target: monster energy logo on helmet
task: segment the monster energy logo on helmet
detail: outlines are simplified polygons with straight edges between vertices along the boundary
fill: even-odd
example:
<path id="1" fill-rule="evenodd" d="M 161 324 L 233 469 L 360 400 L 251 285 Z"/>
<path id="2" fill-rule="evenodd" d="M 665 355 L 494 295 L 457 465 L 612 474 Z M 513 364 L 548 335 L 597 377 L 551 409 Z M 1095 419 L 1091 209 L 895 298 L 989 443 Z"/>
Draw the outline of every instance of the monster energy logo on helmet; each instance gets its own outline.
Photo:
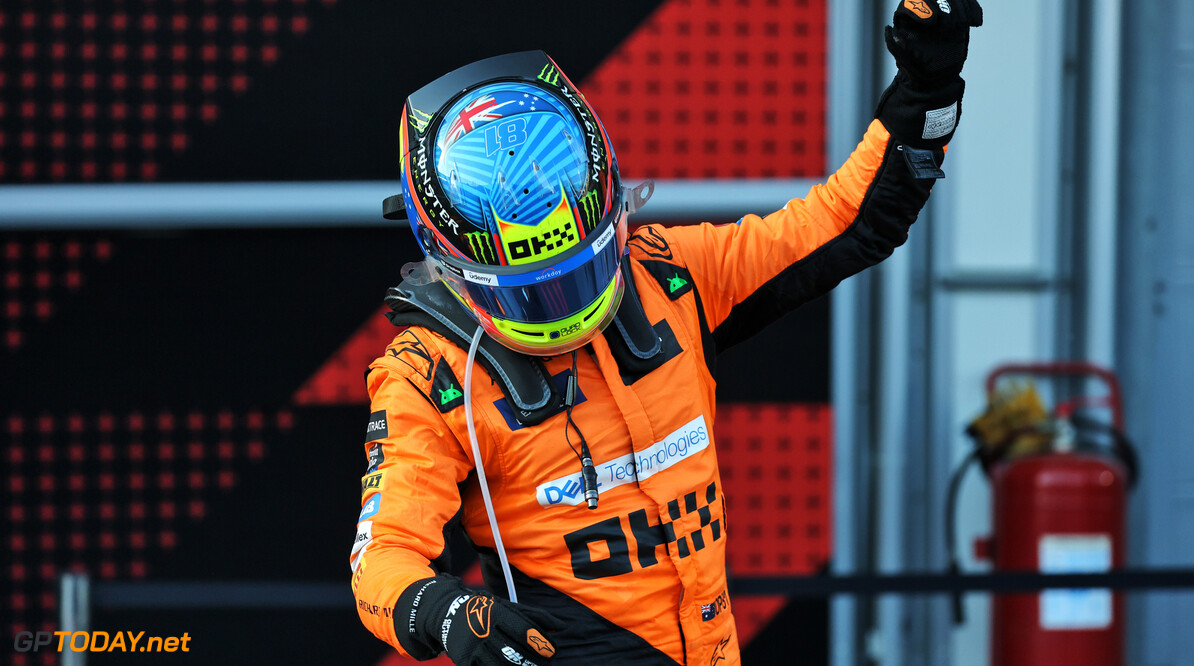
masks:
<path id="1" fill-rule="evenodd" d="M 410 118 L 418 132 L 422 133 L 427 127 L 432 117 L 431 115 L 410 107 Z"/>
<path id="2" fill-rule="evenodd" d="M 492 242 L 492 238 L 487 232 L 470 232 L 463 234 L 469 243 L 469 247 L 475 260 L 480 263 L 491 265 L 498 265 L 498 260 L 496 250 Z"/>
<path id="3" fill-rule="evenodd" d="M 549 85 L 556 85 L 559 83 L 560 75 L 558 70 L 550 63 L 543 67 L 537 78 L 543 81 Z"/>
<path id="4" fill-rule="evenodd" d="M 598 194 L 596 190 L 590 190 L 579 199 L 581 214 L 583 218 L 586 232 L 591 231 L 597 224 L 600 220 L 600 215 L 598 198 Z"/>

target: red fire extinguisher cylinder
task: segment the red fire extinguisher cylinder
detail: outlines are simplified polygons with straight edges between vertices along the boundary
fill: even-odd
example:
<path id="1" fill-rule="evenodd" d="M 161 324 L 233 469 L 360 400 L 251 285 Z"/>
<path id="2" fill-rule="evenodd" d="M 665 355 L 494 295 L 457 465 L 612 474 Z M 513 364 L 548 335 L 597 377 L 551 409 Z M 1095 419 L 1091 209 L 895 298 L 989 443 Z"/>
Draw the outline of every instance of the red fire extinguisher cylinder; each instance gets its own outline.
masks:
<path id="1" fill-rule="evenodd" d="M 993 478 L 994 526 L 994 566 L 998 571 L 1041 571 L 1047 573 L 1095 573 L 1124 566 L 1127 482 L 1125 471 L 1116 461 L 1103 457 L 1071 453 L 1055 453 L 1016 459 L 995 467 Z M 1061 664 L 1081 664 L 1085 666 L 1122 666 L 1124 662 L 1124 624 L 1122 595 L 1097 590 L 1047 590 L 1039 593 L 995 595 L 992 608 L 992 666 L 1055 666 Z"/>

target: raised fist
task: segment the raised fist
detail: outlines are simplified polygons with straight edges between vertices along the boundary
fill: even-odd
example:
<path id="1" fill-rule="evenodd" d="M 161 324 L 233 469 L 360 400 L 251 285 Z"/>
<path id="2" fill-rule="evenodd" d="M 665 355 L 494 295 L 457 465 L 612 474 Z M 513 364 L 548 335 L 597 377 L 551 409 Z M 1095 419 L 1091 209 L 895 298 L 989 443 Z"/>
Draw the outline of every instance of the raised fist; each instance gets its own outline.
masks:
<path id="1" fill-rule="evenodd" d="M 896 59 L 898 67 L 918 83 L 935 84 L 944 83 L 959 75 L 967 56 L 970 28 L 981 26 L 983 19 L 982 9 L 977 0 L 902 0 L 893 17 L 893 25 L 885 28 L 885 40 L 888 49 Z"/>

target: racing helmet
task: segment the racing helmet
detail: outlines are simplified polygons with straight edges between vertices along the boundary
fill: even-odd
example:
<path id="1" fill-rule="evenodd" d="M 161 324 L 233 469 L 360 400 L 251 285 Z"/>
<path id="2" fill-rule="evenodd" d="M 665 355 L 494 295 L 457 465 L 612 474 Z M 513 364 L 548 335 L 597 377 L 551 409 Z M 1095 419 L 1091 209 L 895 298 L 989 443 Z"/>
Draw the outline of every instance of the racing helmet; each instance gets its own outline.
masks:
<path id="1" fill-rule="evenodd" d="M 408 218 L 424 257 L 425 279 L 441 281 L 493 339 L 518 352 L 546 357 L 580 348 L 600 333 L 613 319 L 625 289 L 620 264 L 626 247 L 628 202 L 643 203 L 642 189 L 627 193 L 623 188 L 609 137 L 590 105 L 554 62 L 540 50 L 487 58 L 450 72 L 408 96 L 400 126 L 401 196 L 389 197 L 382 208 L 389 219 Z"/>

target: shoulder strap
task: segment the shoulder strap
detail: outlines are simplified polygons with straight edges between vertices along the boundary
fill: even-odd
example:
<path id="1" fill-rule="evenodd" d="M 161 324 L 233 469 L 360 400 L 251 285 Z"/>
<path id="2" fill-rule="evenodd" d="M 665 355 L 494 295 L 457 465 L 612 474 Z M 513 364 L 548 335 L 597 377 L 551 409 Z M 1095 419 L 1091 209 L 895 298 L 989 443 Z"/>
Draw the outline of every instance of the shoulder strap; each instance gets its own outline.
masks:
<path id="1" fill-rule="evenodd" d="M 480 344 L 477 359 L 492 378 L 496 379 L 509 403 L 515 406 L 514 416 L 524 426 L 536 425 L 557 411 L 562 400 L 559 390 L 550 379 L 545 366 L 540 359 L 517 353 L 484 336 Z M 440 281 L 417 286 L 405 280 L 401 284 L 388 290 L 385 301 L 392 311 L 386 315 L 393 324 L 400 326 L 421 326 L 442 335 L 462 349 L 467 349 L 477 325 Z"/>
<path id="2" fill-rule="evenodd" d="M 630 263 L 629 255 L 622 257 L 622 273 L 626 284 L 623 297 L 613 322 L 626 346 L 626 350 L 637 359 L 644 360 L 656 357 L 661 350 L 662 342 L 648 319 L 638 294 Z"/>

